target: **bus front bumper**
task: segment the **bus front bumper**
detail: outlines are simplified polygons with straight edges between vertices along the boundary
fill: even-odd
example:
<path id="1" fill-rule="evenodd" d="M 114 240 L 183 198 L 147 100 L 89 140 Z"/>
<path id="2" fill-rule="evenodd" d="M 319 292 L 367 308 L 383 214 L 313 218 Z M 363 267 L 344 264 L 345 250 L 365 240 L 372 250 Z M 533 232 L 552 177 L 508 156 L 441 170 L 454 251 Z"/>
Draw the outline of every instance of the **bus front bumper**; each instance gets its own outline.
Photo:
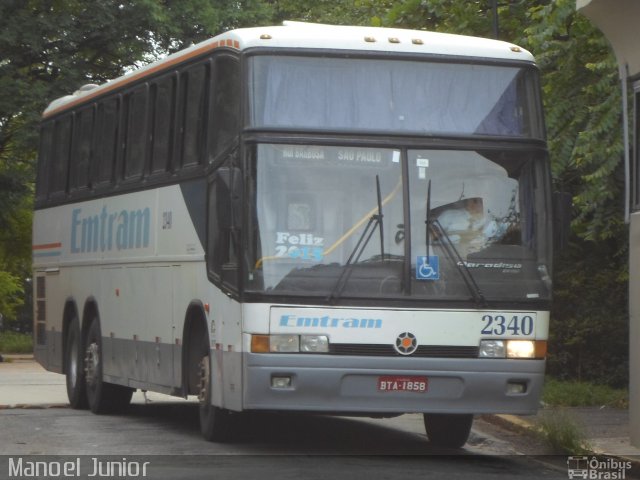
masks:
<path id="1" fill-rule="evenodd" d="M 398 413 L 469 413 L 476 414 L 495 413 L 532 414 L 537 411 L 543 384 L 545 360 L 464 359 L 372 357 L 296 354 L 259 354 L 243 353 L 243 410 L 303 411 L 311 412 L 391 414 Z M 427 378 L 427 391 L 383 391 L 380 387 L 380 377 L 395 378 L 402 377 Z"/>

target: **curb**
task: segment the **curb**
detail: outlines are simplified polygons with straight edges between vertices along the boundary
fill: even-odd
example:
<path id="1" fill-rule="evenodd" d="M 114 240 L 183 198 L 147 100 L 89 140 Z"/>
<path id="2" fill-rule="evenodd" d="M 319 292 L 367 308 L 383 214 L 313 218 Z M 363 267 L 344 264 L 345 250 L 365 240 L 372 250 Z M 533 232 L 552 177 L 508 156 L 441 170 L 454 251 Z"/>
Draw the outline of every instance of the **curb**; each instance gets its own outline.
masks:
<path id="1" fill-rule="evenodd" d="M 534 423 L 521 417 L 515 415 L 501 414 L 489 414 L 481 416 L 485 421 L 506 429 L 519 433 L 534 434 L 537 428 Z M 600 449 L 593 449 L 585 456 L 604 456 L 617 459 L 622 461 L 629 462 L 635 470 L 640 470 L 640 457 L 631 457 L 623 455 L 609 453 Z M 555 455 L 569 457 L 569 454 L 557 454 Z"/>
<path id="2" fill-rule="evenodd" d="M 5 410 L 22 409 L 26 410 L 37 409 L 54 409 L 69 408 L 69 404 L 9 404 L 5 405 L 0 405 L 0 410 Z"/>

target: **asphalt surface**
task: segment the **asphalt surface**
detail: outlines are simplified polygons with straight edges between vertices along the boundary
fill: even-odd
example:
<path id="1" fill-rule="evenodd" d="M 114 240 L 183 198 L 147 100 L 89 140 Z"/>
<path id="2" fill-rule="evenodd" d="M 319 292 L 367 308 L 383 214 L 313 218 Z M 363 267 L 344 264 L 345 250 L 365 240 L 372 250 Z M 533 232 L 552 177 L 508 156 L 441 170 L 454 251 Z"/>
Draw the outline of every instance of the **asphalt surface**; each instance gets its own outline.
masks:
<path id="1" fill-rule="evenodd" d="M 119 466 L 150 461 L 147 478 L 220 478 L 239 479 L 276 475 L 280 478 L 359 478 L 365 476 L 369 479 L 422 478 L 568 478 L 567 456 L 548 456 L 548 447 L 527 432 L 535 418 L 516 418 L 489 416 L 476 418 L 469 441 L 463 450 L 436 449 L 426 440 L 421 415 L 406 415 L 392 419 L 349 418 L 306 415 L 249 414 L 241 416 L 232 444 L 207 443 L 200 437 L 195 400 L 187 401 L 158 394 L 137 392 L 127 413 L 120 415 L 94 415 L 89 412 L 68 408 L 63 376 L 45 371 L 31 359 L 17 357 L 10 363 L 0 363 L 0 478 L 35 478 L 25 475 L 17 476 L 17 461 L 22 460 L 23 468 L 29 461 L 78 462 L 84 476 L 91 474 L 94 463 Z M 619 440 L 625 448 L 625 411 L 593 411 L 588 409 L 575 412 L 588 421 L 590 435 L 608 438 L 605 447 Z M 633 478 L 639 468 L 625 466 L 623 478 Z M 602 472 L 612 474 L 610 462 Z M 39 478 L 59 478 L 63 476 L 39 475 Z M 125 478 L 111 473 L 110 478 Z"/>

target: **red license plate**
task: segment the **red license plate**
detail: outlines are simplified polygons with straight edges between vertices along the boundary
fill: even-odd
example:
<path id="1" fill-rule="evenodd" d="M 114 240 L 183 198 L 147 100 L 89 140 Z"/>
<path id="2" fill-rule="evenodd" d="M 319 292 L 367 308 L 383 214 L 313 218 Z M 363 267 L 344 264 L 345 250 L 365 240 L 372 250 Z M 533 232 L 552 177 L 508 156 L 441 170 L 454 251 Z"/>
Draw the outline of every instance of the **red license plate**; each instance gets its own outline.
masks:
<path id="1" fill-rule="evenodd" d="M 426 393 L 428 386 L 428 381 L 427 377 L 419 376 L 382 376 L 378 378 L 377 387 L 378 391 L 385 392 L 403 392 Z"/>

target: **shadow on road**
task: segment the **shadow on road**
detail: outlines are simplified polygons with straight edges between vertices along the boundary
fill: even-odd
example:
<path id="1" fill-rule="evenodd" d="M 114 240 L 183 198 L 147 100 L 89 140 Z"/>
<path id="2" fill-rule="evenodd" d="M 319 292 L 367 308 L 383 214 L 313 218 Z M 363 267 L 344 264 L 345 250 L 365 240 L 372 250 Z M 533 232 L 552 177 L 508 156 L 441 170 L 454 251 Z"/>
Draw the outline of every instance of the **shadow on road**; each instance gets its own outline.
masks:
<path id="1" fill-rule="evenodd" d="M 430 444 L 424 432 L 421 416 L 401 417 L 390 419 L 377 419 L 290 413 L 245 413 L 234 415 L 235 423 L 231 443 L 240 450 L 256 455 L 264 454 L 313 455 L 462 455 L 470 454 L 467 450 L 460 450 L 439 448 Z M 164 403 L 160 404 L 132 405 L 125 415 L 158 427 L 171 428 L 174 432 L 191 437 L 200 437 L 197 405 L 186 403 Z"/>

